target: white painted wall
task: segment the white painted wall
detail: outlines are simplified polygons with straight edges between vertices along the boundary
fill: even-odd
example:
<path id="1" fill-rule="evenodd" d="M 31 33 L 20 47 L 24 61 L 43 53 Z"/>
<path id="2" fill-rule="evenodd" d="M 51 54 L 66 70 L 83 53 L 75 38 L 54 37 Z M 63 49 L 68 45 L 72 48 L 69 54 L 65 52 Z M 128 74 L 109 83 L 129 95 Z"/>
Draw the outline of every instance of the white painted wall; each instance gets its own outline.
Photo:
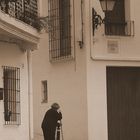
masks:
<path id="1" fill-rule="evenodd" d="M 86 113 L 87 115 L 86 108 L 86 81 L 85 72 L 86 74 L 85 67 L 85 57 L 82 50 L 79 49 L 79 46 L 76 46 L 76 52 L 78 52 L 76 59 L 75 57 L 76 60 L 54 63 L 50 63 L 48 59 L 49 58 L 48 53 L 48 48 L 47 35 L 44 35 L 41 40 L 40 49 L 36 52 L 34 52 L 33 59 L 33 83 L 34 91 L 33 89 L 34 99 L 34 124 L 35 140 L 43 140 L 42 132 L 41 127 L 41 123 L 44 115 L 47 110 L 53 102 L 57 102 L 60 104 L 63 115 L 63 128 L 64 138 L 68 140 L 83 140 L 87 139 L 87 124 Z M 40 103 L 42 102 L 41 91 L 41 81 L 43 80 L 47 80 L 48 82 L 48 97 L 49 95 L 48 103 Z"/>
<path id="2" fill-rule="evenodd" d="M 103 25 L 100 27 L 95 31 L 95 35 L 94 38 L 91 34 L 91 57 L 95 58 L 93 59 L 114 60 L 140 60 L 139 51 L 139 46 L 140 42 L 139 37 L 140 30 L 139 29 L 140 19 L 138 15 L 139 8 L 137 5 L 138 3 L 127 0 L 126 3 L 126 20 L 134 21 L 134 36 L 106 36 L 104 33 L 104 25 Z M 118 46 L 118 51 L 115 53 L 110 53 L 108 49 L 108 41 L 116 41 Z M 98 5 L 92 1 L 91 2 L 91 6 L 89 7 L 97 7 Z M 98 13 L 100 13 L 99 11 Z"/>
<path id="3" fill-rule="evenodd" d="M 84 48 L 80 49 L 77 41 L 81 40 L 81 33 L 80 0 L 76 0 L 74 3 L 75 7 L 75 16 L 74 20 L 75 30 L 75 48 L 75 58 L 73 61 L 69 61 L 56 63 L 49 63 L 49 57 L 48 34 L 41 35 L 40 48 L 38 51 L 33 53 L 33 83 L 34 91 L 33 89 L 34 99 L 34 139 L 37 140 L 43 140 L 41 128 L 41 122 L 46 111 L 50 106 L 54 102 L 59 102 L 61 106 L 63 117 L 64 139 L 71 140 L 108 140 L 107 119 L 106 84 L 106 66 L 140 66 L 140 46 L 139 48 L 140 41 L 139 37 L 140 31 L 139 27 L 140 23 L 139 11 L 138 2 L 130 0 L 125 2 L 128 7 L 126 11 L 130 9 L 130 15 L 126 14 L 126 18 L 130 20 L 134 20 L 135 24 L 135 36 L 128 37 L 124 37 L 114 36 L 112 37 L 104 35 L 104 27 L 103 25 L 97 29 L 94 38 L 92 32 L 92 7 L 94 7 L 97 12 L 103 16 L 104 16 L 102 11 L 98 0 L 84 0 L 84 11 L 83 15 L 84 19 Z M 48 103 L 44 104 L 41 103 L 41 80 L 48 80 L 48 86 L 49 98 Z M 117 41 L 118 45 L 118 51 L 114 53 L 109 53 L 107 43 L 109 41 Z"/>
<path id="4" fill-rule="evenodd" d="M 85 52 L 85 48 L 81 49 L 80 48 L 78 41 L 81 41 L 81 7 L 78 6 L 82 4 L 80 0 L 74 1 L 75 9 L 74 8 L 75 15 L 71 14 L 74 19 L 72 25 L 72 30 L 76 29 L 75 30 L 75 40 L 73 40 L 73 46 L 72 50 L 74 50 L 73 54 L 74 58 L 73 60 L 56 62 L 51 63 L 49 60 L 49 50 L 48 33 L 41 35 L 40 46 L 39 50 L 33 52 L 33 80 L 34 110 L 34 140 L 43 140 L 43 136 L 41 128 L 41 123 L 43 119 L 45 113 L 50 107 L 53 102 L 57 102 L 60 104 L 63 115 L 63 121 L 62 119 L 63 127 L 64 139 L 69 140 L 88 140 L 87 129 L 87 114 L 86 79 L 86 65 Z M 48 97 L 49 95 L 48 103 L 42 103 L 41 82 L 43 80 L 48 80 Z"/>
<path id="5" fill-rule="evenodd" d="M 21 107 L 21 125 L 17 126 L 8 125 L 4 125 L 4 116 L 3 112 L 4 112 L 3 100 L 0 101 L 0 129 L 1 139 L 4 140 L 29 140 L 29 131 L 28 106 L 28 87 L 27 62 L 27 58 L 26 53 L 24 53 L 20 50 L 18 46 L 14 44 L 4 43 L 0 42 L 0 83 L 0 87 L 3 87 L 2 80 L 3 82 L 2 72 L 2 68 L 1 66 L 8 66 L 19 67 L 20 69 L 20 79 L 21 91 L 20 95 Z"/>
<path id="6" fill-rule="evenodd" d="M 91 11 L 89 10 L 93 7 L 97 7 L 98 5 L 94 2 L 96 1 L 90 1 L 90 6 L 86 5 L 86 22 L 87 20 L 85 27 L 86 35 L 85 39 L 87 51 L 87 91 L 88 113 L 88 140 L 108 140 L 107 118 L 107 103 L 106 94 L 107 96 L 106 87 L 106 66 L 140 66 L 140 40 L 139 38 L 140 32 L 139 28 L 140 18 L 138 14 L 140 10 L 139 11 L 139 6 L 137 6 L 138 2 L 130 0 L 130 4 L 127 3 L 127 5 L 131 6 L 126 10 L 130 9 L 130 20 L 134 20 L 135 24 L 135 36 L 133 37 L 120 37 L 112 36 L 114 37 L 106 36 L 104 34 L 104 29 L 103 25 L 97 29 L 94 38 L 92 35 L 91 28 L 92 30 L 91 19 Z M 118 52 L 116 53 L 109 53 L 107 47 L 107 41 L 109 40 L 118 41 Z M 86 1 L 86 4 L 88 4 L 88 1 Z"/>

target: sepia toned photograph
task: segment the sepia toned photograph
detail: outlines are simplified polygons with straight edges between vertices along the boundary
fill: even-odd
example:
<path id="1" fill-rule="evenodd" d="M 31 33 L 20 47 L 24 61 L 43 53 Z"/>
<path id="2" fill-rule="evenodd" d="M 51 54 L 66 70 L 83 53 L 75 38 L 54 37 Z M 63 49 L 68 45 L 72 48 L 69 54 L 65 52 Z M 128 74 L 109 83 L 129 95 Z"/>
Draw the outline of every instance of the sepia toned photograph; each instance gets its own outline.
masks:
<path id="1" fill-rule="evenodd" d="M 0 0 L 0 136 L 0 140 L 140 140 L 140 48 L 140 27 L 140 15 L 139 0 Z"/>

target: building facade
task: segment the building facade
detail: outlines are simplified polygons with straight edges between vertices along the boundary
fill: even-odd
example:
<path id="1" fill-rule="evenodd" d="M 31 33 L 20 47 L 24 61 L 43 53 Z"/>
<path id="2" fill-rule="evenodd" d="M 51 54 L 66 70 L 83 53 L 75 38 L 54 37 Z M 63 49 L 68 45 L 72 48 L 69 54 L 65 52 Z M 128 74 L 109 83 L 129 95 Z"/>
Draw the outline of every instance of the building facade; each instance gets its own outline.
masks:
<path id="1" fill-rule="evenodd" d="M 38 51 L 34 51 L 32 56 L 33 58 L 33 91 L 34 99 L 33 97 L 34 105 L 34 140 L 43 140 L 43 136 L 41 128 L 41 123 L 43 119 L 45 113 L 50 107 L 53 102 L 59 102 L 63 116 L 62 122 L 64 139 L 70 139 L 68 140 L 76 139 L 83 140 L 88 139 L 87 116 L 87 77 L 86 51 L 86 47 L 83 47 L 82 40 L 83 36 L 82 29 L 83 31 L 82 22 L 83 18 L 80 11 L 85 9 L 83 4 L 81 9 L 81 4 L 82 4 L 80 0 L 72 1 L 74 0 L 66 0 L 62 1 L 54 0 L 45 1 L 42 1 L 42 5 L 47 7 L 42 9 L 41 13 L 41 17 L 45 17 L 48 16 L 48 22 L 47 33 L 42 33 L 39 45 L 40 49 Z"/>
<path id="2" fill-rule="evenodd" d="M 31 17 L 31 13 L 25 16 L 25 14 L 29 9 L 27 5 L 27 1 L 20 0 L 18 1 L 10 1 L 2 0 L 0 3 L 0 79 L 1 77 L 0 84 L 0 122 L 0 126 L 1 140 L 9 140 L 7 139 L 15 140 L 28 140 L 33 138 L 33 121 L 32 116 L 33 118 L 32 97 L 32 87 L 31 58 L 31 51 L 38 49 L 39 35 L 33 24 L 35 20 Z M 35 12 L 35 6 L 31 1 L 30 6 Z"/>
<path id="3" fill-rule="evenodd" d="M 64 139 L 71 140 L 101 140 L 128 139 L 132 138 L 139 139 L 138 131 L 139 127 L 138 122 L 139 114 L 137 111 L 139 108 L 139 69 L 140 61 L 139 54 L 140 50 L 139 45 L 139 17 L 138 13 L 139 9 L 136 2 L 131 0 L 117 0 L 112 11 L 103 13 L 99 0 L 77 0 L 75 1 L 71 0 L 63 1 L 54 0 L 41 2 L 46 6 L 43 11 L 44 15 L 48 17 L 48 26 L 47 33 L 41 35 L 40 47 L 39 51 L 33 53 L 33 75 L 34 87 L 34 129 L 35 139 L 42 139 L 41 122 L 46 111 L 54 101 L 60 103 L 61 108 L 63 115 L 63 131 Z"/>
<path id="4" fill-rule="evenodd" d="M 41 128 L 41 123 L 45 113 L 50 107 L 53 102 L 59 102 L 63 116 L 62 122 L 63 132 L 63 138 L 69 140 L 112 140 L 121 139 L 126 140 L 130 139 L 139 140 L 139 105 L 139 83 L 140 59 L 139 54 L 140 50 L 139 45 L 139 36 L 140 32 L 138 26 L 140 21 L 138 13 L 139 11 L 138 2 L 130 0 L 117 0 L 112 11 L 104 12 L 101 8 L 100 1 L 96 0 L 44 0 L 40 1 L 34 0 L 19 0 L 17 1 L 1 0 L 0 5 L 0 74 L 1 78 L 0 83 L 0 131 L 2 135 L 2 140 L 17 140 L 43 140 L 43 136 Z"/>

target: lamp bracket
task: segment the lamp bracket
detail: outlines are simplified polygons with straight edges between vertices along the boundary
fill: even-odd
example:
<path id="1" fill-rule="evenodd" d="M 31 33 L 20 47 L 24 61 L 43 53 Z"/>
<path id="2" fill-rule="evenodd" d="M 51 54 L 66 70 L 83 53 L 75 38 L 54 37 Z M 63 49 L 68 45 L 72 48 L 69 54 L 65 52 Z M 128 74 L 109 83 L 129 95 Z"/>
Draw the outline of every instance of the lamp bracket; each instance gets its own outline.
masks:
<path id="1" fill-rule="evenodd" d="M 93 36 L 96 28 L 97 30 L 99 25 L 100 27 L 103 23 L 104 25 L 104 19 L 101 19 L 103 18 L 99 15 L 97 13 L 93 7 L 92 10 L 92 20 L 93 32 Z"/>
<path id="2" fill-rule="evenodd" d="M 102 26 L 100 25 L 104 23 L 104 19 L 101 19 L 103 18 L 99 15 L 97 13 L 94 9 L 93 7 L 92 14 L 92 18 L 95 30 L 96 28 L 97 30 L 98 26 Z"/>

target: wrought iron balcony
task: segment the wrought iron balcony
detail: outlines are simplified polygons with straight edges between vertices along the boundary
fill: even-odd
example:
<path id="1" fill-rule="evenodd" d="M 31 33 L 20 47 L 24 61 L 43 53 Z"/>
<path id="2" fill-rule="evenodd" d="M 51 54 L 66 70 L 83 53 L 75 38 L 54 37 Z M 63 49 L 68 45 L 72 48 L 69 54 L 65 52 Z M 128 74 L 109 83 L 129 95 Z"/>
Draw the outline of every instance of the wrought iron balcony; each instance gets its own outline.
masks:
<path id="1" fill-rule="evenodd" d="M 134 36 L 134 21 L 130 21 L 120 22 L 107 22 L 106 20 L 105 25 L 105 34 L 107 35 L 122 36 Z"/>
<path id="2" fill-rule="evenodd" d="M 23 22 L 28 24 L 29 25 L 30 25 L 35 28 L 39 28 L 38 27 L 37 21 L 36 23 L 38 17 L 38 13 L 37 10 L 38 12 L 37 5 L 37 0 L 0 0 L 0 7 L 1 11 L 21 21 L 23 21 Z"/>

